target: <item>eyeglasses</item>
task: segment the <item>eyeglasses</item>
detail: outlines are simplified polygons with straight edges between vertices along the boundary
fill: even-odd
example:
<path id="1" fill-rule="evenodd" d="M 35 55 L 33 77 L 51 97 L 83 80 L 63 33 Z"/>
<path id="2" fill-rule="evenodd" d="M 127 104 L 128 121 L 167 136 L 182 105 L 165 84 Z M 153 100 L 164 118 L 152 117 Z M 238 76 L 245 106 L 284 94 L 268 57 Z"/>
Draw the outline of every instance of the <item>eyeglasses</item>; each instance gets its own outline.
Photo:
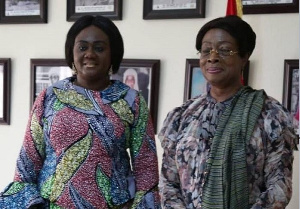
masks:
<path id="1" fill-rule="evenodd" d="M 234 51 L 226 49 L 221 49 L 217 50 L 211 49 L 203 49 L 205 50 L 198 51 L 197 55 L 198 54 L 200 54 L 200 58 L 206 58 L 212 54 L 214 52 L 219 55 L 219 56 L 224 58 L 239 53 L 238 51 Z"/>

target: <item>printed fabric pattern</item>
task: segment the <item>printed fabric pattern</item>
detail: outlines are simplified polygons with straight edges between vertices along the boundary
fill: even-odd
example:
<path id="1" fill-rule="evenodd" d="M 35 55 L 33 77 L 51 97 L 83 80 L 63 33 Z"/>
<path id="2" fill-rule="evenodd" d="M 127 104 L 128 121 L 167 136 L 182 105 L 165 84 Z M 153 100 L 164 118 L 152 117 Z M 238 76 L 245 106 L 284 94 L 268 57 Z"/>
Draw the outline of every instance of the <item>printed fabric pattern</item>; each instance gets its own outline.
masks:
<path id="1" fill-rule="evenodd" d="M 39 208 L 65 208 L 72 209 L 79 208 L 100 209 L 111 208 L 115 209 L 122 208 L 125 203 L 132 201 L 132 208 L 160 208 L 160 203 L 158 191 L 158 165 L 153 127 L 146 102 L 140 94 L 119 81 L 113 81 L 110 87 L 102 91 L 89 90 L 73 85 L 71 77 L 58 82 L 41 93 L 37 98 L 34 104 L 27 127 L 23 144 L 18 158 L 14 180 L 0 195 L 0 209 L 23 209 L 35 206 Z"/>
<path id="2" fill-rule="evenodd" d="M 181 106 L 176 108 L 168 114 L 164 122 L 163 127 L 158 137 L 161 141 L 163 150 L 163 155 L 160 182 L 160 190 L 162 205 L 163 208 L 177 208 L 198 209 L 203 208 L 203 187 L 208 172 L 207 165 L 212 144 L 220 118 L 227 106 L 231 104 L 235 96 L 223 102 L 218 102 L 210 96 L 209 92 L 188 101 Z M 272 208 L 285 208 L 291 198 L 292 192 L 292 175 L 293 151 L 296 147 L 296 141 L 297 137 L 294 131 L 292 118 L 287 110 L 277 101 L 270 96 L 266 96 L 261 113 L 258 117 L 249 141 L 246 145 L 246 153 L 247 173 L 249 193 L 249 208 L 253 209 Z"/>

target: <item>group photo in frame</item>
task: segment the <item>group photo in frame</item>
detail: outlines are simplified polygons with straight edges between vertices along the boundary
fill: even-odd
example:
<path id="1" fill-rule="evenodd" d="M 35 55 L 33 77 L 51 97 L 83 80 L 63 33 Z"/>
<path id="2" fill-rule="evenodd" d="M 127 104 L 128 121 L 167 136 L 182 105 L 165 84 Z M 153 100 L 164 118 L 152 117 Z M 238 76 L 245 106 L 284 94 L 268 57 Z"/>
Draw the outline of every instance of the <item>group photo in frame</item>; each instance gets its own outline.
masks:
<path id="1" fill-rule="evenodd" d="M 173 19 L 194 18 L 204 18 L 205 16 L 205 6 L 206 0 L 144 0 L 143 7 L 143 19 Z"/>
<path id="2" fill-rule="evenodd" d="M 72 22 L 76 21 L 78 19 L 82 16 L 87 15 L 99 15 L 104 16 L 112 20 L 122 20 L 122 0 L 67 0 L 67 21 Z"/>
<path id="3" fill-rule="evenodd" d="M 288 109 L 293 117 L 298 121 L 299 121 L 299 60 L 297 59 L 286 59 L 288 60 L 284 60 L 284 72 L 283 93 L 283 100 L 282 102 L 284 106 Z M 297 132 L 299 136 L 299 128 Z"/>
<path id="4" fill-rule="evenodd" d="M 209 85 L 206 80 L 202 73 L 201 69 L 199 66 L 199 59 L 186 59 L 185 79 L 184 92 L 184 96 L 183 100 L 184 102 L 199 95 L 204 93 L 208 90 L 209 86 Z M 244 85 L 248 85 L 249 67 L 250 62 L 248 61 L 243 72 L 243 79 Z"/>
<path id="5" fill-rule="evenodd" d="M 156 125 L 158 109 L 159 80 L 160 70 L 160 60 L 142 59 L 123 59 L 121 63 L 120 67 L 117 73 L 112 75 L 110 79 L 117 80 L 122 82 L 141 93 L 148 105 L 153 122 L 155 133 L 157 129 Z"/>
<path id="6" fill-rule="evenodd" d="M 0 3 L 0 23 L 6 24 L 13 23 L 20 24 L 41 23 L 47 23 L 47 0 L 1 0 Z"/>
<path id="7" fill-rule="evenodd" d="M 242 0 L 243 9 L 243 13 L 246 14 L 262 14 L 281 13 L 299 13 L 299 0 Z"/>
<path id="8" fill-rule="evenodd" d="M 0 124 L 10 125 L 10 105 L 11 85 L 11 59 L 9 58 L 0 58 L 0 84 L 1 88 L 0 95 Z"/>
<path id="9" fill-rule="evenodd" d="M 72 70 L 68 67 L 66 62 L 65 59 L 32 59 L 30 60 L 31 70 L 31 93 L 30 106 L 31 108 L 37 96 L 45 89 L 57 81 L 72 76 Z"/>

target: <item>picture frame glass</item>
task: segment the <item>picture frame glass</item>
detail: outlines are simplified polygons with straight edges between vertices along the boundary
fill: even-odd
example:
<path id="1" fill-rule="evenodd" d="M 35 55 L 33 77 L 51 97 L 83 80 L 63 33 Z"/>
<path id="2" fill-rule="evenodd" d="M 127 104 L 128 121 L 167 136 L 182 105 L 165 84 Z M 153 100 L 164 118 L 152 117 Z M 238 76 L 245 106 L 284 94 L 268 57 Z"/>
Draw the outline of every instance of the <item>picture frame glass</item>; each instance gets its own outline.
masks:
<path id="1" fill-rule="evenodd" d="M 77 13 L 81 13 L 98 12 L 111 12 L 115 11 L 115 0 L 76 0 L 75 3 L 75 12 Z"/>
<path id="2" fill-rule="evenodd" d="M 56 82 L 56 81 L 64 79 L 72 76 L 72 70 L 67 64 L 65 60 L 66 59 L 32 59 L 30 60 L 31 70 L 31 81 L 30 86 L 31 84 L 30 103 L 30 108 L 31 108 L 36 98 L 42 91 L 50 86 Z"/>
<path id="3" fill-rule="evenodd" d="M 280 4 L 286 4 L 293 3 L 293 0 L 242 0 L 242 4 L 245 5 L 262 5 L 267 4 L 265 5 Z"/>
<path id="4" fill-rule="evenodd" d="M 1 58 L 0 61 L 0 125 L 10 125 L 10 112 L 11 88 L 11 59 L 9 58 Z"/>
<path id="5" fill-rule="evenodd" d="M 59 80 L 61 80 L 72 76 L 72 72 L 70 68 L 67 66 L 36 66 L 35 75 L 35 89 L 34 87 L 35 92 L 34 93 L 35 97 L 37 97 L 41 91 L 42 91 L 51 85 Z"/>
<path id="6" fill-rule="evenodd" d="M 159 97 L 159 88 L 160 66 L 160 60 L 152 59 L 123 59 L 119 68 L 118 72 L 110 76 L 112 80 L 118 80 L 124 83 L 134 89 L 140 92 L 144 99 L 147 104 L 153 123 L 155 134 L 157 130 L 158 101 Z"/>
<path id="7" fill-rule="evenodd" d="M 283 13 L 299 13 L 299 0 L 242 0 L 243 10 L 243 14 L 264 14 Z"/>
<path id="8" fill-rule="evenodd" d="M 0 118 L 2 118 L 5 116 L 3 115 L 4 109 L 3 105 L 4 103 L 4 93 L 3 89 L 5 88 L 2 88 L 2 92 L 1 90 L 0 93 Z M 4 86 L 4 66 L 2 65 L 0 65 L 0 86 L 2 87 Z"/>
<path id="9" fill-rule="evenodd" d="M 143 6 L 143 19 L 147 20 L 150 19 L 174 19 L 195 18 L 204 18 L 205 16 L 205 8 L 206 0 L 142 0 L 144 1 Z"/>
<path id="10" fill-rule="evenodd" d="M 300 74 L 299 67 L 299 60 L 287 59 L 289 60 L 284 60 L 284 75 L 282 104 L 285 106 L 290 113 L 293 118 L 293 121 L 296 128 L 296 131 L 298 135 L 300 134 L 299 119 L 299 106 L 300 108 L 299 99 L 299 72 Z"/>
<path id="11" fill-rule="evenodd" d="M 148 106 L 148 108 L 150 108 L 151 100 L 150 91 L 151 87 L 151 83 L 152 71 L 150 67 L 130 67 L 132 66 L 123 67 L 121 66 L 117 74 L 113 74 L 110 79 L 117 80 L 118 80 L 124 83 L 130 87 L 140 92 L 144 98 Z"/>
<path id="12" fill-rule="evenodd" d="M 291 103 L 290 108 L 289 108 L 292 115 L 296 117 L 297 112 L 299 108 L 299 69 L 292 69 L 292 75 L 291 92 Z"/>
<path id="13" fill-rule="evenodd" d="M 81 17 L 85 15 L 93 15 L 91 16 L 100 15 L 106 17 L 112 20 L 122 20 L 122 0 L 67 0 L 67 21 L 72 22 L 77 20 Z"/>
<path id="14" fill-rule="evenodd" d="M 153 0 L 152 7 L 152 9 L 157 11 L 162 10 L 176 10 L 181 9 L 179 10 L 192 9 L 196 9 L 197 7 L 196 0 Z"/>
<path id="15" fill-rule="evenodd" d="M 298 65 L 298 69 L 292 69 L 292 76 L 291 93 L 291 103 L 290 110 L 291 114 L 294 118 L 295 119 L 294 121 L 296 126 L 298 125 L 297 129 L 296 127 L 296 132 L 299 136 L 300 135 L 300 131 L 299 116 L 299 85 L 300 87 L 299 80 L 299 67 Z M 299 140 L 298 143 L 299 145 Z"/>
<path id="16" fill-rule="evenodd" d="M 298 124 L 298 128 L 296 128 L 296 132 L 299 136 L 300 132 L 299 115 L 299 69 L 296 68 L 291 70 L 293 71 L 291 72 L 292 76 L 291 87 L 290 86 L 291 91 L 290 106 L 291 107 L 288 107 L 289 110 L 294 119 L 295 125 L 297 126 Z M 299 66 L 297 67 L 299 68 Z"/>
<path id="17" fill-rule="evenodd" d="M 192 67 L 192 71 L 191 88 L 191 98 L 193 98 L 197 96 L 206 92 L 207 92 L 208 88 L 208 84 L 204 76 L 203 75 L 200 67 Z"/>
<path id="18" fill-rule="evenodd" d="M 40 0 L 29 0 L 25 1 L 11 0 L 5 0 L 5 16 L 39 16 L 41 13 L 40 8 L 41 8 L 40 4 Z"/>

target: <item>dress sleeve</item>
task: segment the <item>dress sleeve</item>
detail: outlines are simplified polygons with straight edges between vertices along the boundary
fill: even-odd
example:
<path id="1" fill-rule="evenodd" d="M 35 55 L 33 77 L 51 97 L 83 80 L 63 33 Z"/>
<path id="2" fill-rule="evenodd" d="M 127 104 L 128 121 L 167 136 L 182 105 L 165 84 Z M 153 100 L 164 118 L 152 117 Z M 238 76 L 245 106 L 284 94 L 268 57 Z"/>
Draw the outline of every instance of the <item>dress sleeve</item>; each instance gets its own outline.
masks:
<path id="1" fill-rule="evenodd" d="M 42 123 L 43 109 L 43 103 L 45 95 L 45 91 L 43 91 L 37 98 L 34 104 L 29 118 L 22 147 L 18 157 L 15 172 L 14 181 L 6 187 L 0 195 L 0 208 L 3 209 L 12 209 L 10 208 L 26 209 L 36 205 L 44 204 L 44 200 L 39 193 L 39 189 L 37 185 L 37 179 L 40 171 L 43 165 L 43 161 L 45 154 L 45 144 L 43 138 L 43 127 Z"/>
<path id="2" fill-rule="evenodd" d="M 177 143 L 176 138 L 177 138 L 180 121 L 182 109 L 181 108 L 177 108 L 170 112 L 164 121 L 163 127 L 160 132 L 158 137 L 161 141 L 162 146 L 164 153 L 163 152 L 162 164 L 159 187 L 160 189 L 160 194 L 163 208 L 173 209 L 182 208 L 186 208 L 181 192 L 180 187 L 180 182 L 177 168 L 175 159 L 176 153 L 176 147 Z"/>
<path id="3" fill-rule="evenodd" d="M 276 209 L 281 209 L 286 207 L 290 200 L 292 195 L 292 181 L 293 151 L 296 147 L 296 143 L 297 135 L 295 134 L 291 115 L 281 105 L 273 103 L 274 107 L 267 111 L 264 120 L 264 130 L 267 136 L 266 143 L 266 157 L 264 167 L 264 177 L 266 190 L 261 193 L 252 208 L 253 209 L 269 208 Z"/>
<path id="4" fill-rule="evenodd" d="M 136 184 L 136 192 L 133 204 L 130 208 L 138 209 L 151 208 L 156 209 L 160 209 L 160 200 L 158 190 L 158 183 L 159 179 L 158 172 L 158 165 L 157 152 L 155 142 L 155 138 L 153 126 L 152 122 L 147 105 L 143 97 L 140 94 L 136 97 L 134 106 L 136 114 L 135 115 L 135 122 L 132 128 L 131 138 L 130 151 L 132 157 L 133 171 Z"/>

